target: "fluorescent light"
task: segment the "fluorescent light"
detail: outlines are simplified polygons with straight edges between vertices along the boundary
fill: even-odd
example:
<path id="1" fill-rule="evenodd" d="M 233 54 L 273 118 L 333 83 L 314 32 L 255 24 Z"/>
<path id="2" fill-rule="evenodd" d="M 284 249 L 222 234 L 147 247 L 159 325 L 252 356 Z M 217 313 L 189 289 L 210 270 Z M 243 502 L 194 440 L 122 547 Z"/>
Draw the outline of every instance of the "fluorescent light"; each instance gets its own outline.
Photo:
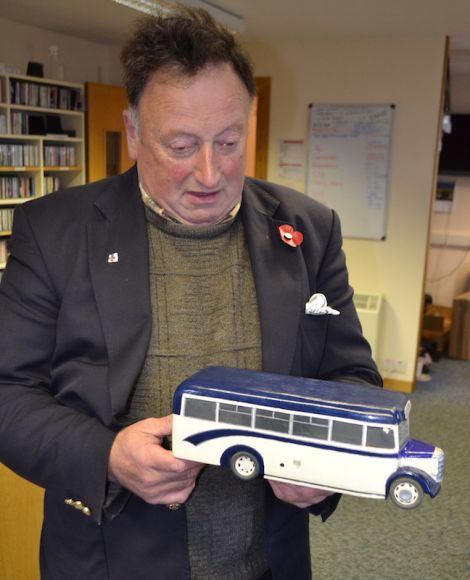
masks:
<path id="1" fill-rule="evenodd" d="M 159 12 L 165 13 L 169 11 L 169 5 L 164 5 L 163 3 L 156 0 L 112 0 L 117 3 L 144 13 L 153 14 Z"/>
<path id="2" fill-rule="evenodd" d="M 245 21 L 242 17 L 223 8 L 211 1 L 201 0 L 180 0 L 180 3 L 193 7 L 205 9 L 217 20 L 231 29 L 240 32 L 245 31 Z M 164 14 L 170 12 L 172 8 L 172 3 L 165 0 L 112 0 L 117 3 L 147 14 L 163 13 Z"/>

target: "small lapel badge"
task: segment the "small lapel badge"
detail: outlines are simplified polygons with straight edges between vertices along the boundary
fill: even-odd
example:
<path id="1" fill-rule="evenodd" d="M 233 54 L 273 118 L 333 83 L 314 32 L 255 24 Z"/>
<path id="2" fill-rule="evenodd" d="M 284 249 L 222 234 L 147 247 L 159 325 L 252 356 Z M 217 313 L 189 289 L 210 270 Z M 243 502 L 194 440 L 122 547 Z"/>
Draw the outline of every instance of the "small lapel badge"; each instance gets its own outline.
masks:
<path id="1" fill-rule="evenodd" d="M 115 252 L 108 255 L 108 263 L 115 263 L 119 261 L 119 256 L 117 252 Z"/>
<path id="2" fill-rule="evenodd" d="M 306 314 L 313 315 L 323 315 L 327 314 L 334 315 L 338 315 L 341 313 L 339 311 L 332 308 L 327 305 L 327 301 L 325 295 L 321 293 L 316 293 L 311 296 L 309 300 L 305 306 L 305 310 Z"/>

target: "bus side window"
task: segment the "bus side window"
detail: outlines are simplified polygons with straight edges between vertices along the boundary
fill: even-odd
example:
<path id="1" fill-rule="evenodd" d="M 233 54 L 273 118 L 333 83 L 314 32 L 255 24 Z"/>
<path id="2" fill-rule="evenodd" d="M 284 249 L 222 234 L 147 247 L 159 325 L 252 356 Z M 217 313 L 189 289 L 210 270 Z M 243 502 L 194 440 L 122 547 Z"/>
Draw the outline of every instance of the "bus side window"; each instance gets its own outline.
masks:
<path id="1" fill-rule="evenodd" d="M 294 415 L 293 420 L 293 435 L 308 437 L 325 440 L 328 438 L 328 420 L 316 417 L 312 417 L 301 415 Z"/>
<path id="2" fill-rule="evenodd" d="M 184 415 L 190 417 L 208 420 L 215 421 L 216 415 L 216 403 L 212 401 L 209 401 L 201 399 L 187 397 L 185 398 Z"/>
<path id="3" fill-rule="evenodd" d="M 262 409 L 256 409 L 255 424 L 255 428 L 285 433 L 288 433 L 289 427 L 289 414 L 287 413 L 273 411 Z"/>
<path id="4" fill-rule="evenodd" d="M 372 426 L 367 426 L 366 444 L 367 446 L 381 448 L 389 449 L 393 449 L 395 446 L 393 429 L 389 428 L 378 427 Z"/>
<path id="5" fill-rule="evenodd" d="M 363 426 L 359 424 L 347 423 L 348 422 L 338 421 L 334 420 L 331 439 L 335 441 L 349 444 L 360 445 L 362 444 L 362 436 Z"/>
<path id="6" fill-rule="evenodd" d="M 226 403 L 220 403 L 219 412 L 219 422 L 223 422 L 236 425 L 251 426 L 251 408 L 242 405 L 238 405 Z"/>

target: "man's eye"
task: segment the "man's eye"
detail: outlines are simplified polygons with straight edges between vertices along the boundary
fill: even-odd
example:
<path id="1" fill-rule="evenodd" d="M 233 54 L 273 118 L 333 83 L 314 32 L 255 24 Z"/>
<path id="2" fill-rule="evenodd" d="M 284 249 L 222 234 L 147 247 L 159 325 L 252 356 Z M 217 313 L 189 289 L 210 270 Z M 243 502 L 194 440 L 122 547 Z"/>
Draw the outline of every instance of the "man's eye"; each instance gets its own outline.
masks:
<path id="1" fill-rule="evenodd" d="M 168 144 L 168 149 L 175 155 L 187 155 L 193 152 L 197 145 L 194 141 L 190 141 L 186 140 L 178 140 Z"/>
<path id="2" fill-rule="evenodd" d="M 188 154 L 194 151 L 196 145 L 192 144 L 174 144 L 170 146 L 170 149 L 174 154 L 179 155 L 183 155 Z"/>
<path id="3" fill-rule="evenodd" d="M 172 144 L 170 148 L 175 151 L 184 151 L 190 148 L 192 146 L 188 144 Z"/>
<path id="4" fill-rule="evenodd" d="M 223 150 L 227 150 L 225 151 L 231 150 L 236 148 L 238 144 L 238 141 L 236 140 L 228 140 L 226 141 L 220 142 L 219 147 Z"/>

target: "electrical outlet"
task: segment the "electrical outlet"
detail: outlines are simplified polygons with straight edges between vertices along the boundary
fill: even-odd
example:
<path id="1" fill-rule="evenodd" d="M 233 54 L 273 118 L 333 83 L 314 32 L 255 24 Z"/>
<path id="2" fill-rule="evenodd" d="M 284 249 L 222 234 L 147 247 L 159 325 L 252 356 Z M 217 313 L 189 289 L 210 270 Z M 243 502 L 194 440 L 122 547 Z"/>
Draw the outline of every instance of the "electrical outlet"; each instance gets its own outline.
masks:
<path id="1" fill-rule="evenodd" d="M 398 361 L 395 361 L 395 372 L 398 374 L 406 374 L 406 370 L 407 366 L 405 361 L 400 360 L 396 360 Z"/>
<path id="2" fill-rule="evenodd" d="M 387 358 L 383 360 L 383 372 L 389 374 L 406 374 L 406 370 L 407 366 L 405 361 Z"/>

